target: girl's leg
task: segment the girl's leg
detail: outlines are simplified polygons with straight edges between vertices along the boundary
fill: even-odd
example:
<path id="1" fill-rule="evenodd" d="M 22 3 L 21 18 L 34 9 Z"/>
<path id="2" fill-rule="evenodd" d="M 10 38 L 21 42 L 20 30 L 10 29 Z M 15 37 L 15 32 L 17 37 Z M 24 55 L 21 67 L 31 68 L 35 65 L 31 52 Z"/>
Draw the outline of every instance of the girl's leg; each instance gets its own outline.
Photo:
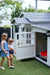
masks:
<path id="1" fill-rule="evenodd" d="M 12 53 L 10 56 L 10 64 L 12 64 L 13 57 Z"/>
<path id="2" fill-rule="evenodd" d="M 13 54 L 11 54 L 10 57 L 10 63 L 13 67 L 14 65 L 13 63 L 12 65 L 13 58 Z"/>
<path id="3" fill-rule="evenodd" d="M 10 58 L 11 57 L 7 56 L 7 60 L 9 68 L 14 68 L 14 66 L 11 66 L 10 63 Z"/>
<path id="4" fill-rule="evenodd" d="M 5 59 L 5 57 L 2 57 L 1 64 L 0 68 L 1 67 L 3 66 L 3 63 Z"/>
<path id="5" fill-rule="evenodd" d="M 10 58 L 11 57 L 7 56 L 7 61 L 9 68 L 10 66 Z"/>

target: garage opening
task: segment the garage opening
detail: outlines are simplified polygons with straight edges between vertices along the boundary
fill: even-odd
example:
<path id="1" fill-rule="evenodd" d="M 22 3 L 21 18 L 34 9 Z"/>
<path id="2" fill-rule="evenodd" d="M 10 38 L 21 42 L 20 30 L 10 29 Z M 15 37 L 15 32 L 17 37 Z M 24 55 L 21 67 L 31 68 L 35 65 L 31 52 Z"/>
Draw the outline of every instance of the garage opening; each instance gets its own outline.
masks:
<path id="1" fill-rule="evenodd" d="M 42 33 L 36 32 L 36 56 L 41 59 L 47 62 L 47 37 L 45 33 Z"/>

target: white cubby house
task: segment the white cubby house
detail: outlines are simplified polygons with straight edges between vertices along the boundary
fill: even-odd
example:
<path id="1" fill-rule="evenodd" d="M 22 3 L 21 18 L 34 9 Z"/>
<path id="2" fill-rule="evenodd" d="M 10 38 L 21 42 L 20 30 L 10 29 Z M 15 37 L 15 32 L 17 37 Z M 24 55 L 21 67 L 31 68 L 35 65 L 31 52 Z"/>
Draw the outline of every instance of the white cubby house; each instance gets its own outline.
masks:
<path id="1" fill-rule="evenodd" d="M 29 58 L 33 58 L 33 57 L 47 65 L 50 66 L 50 13 L 32 13 L 22 12 L 20 16 L 18 17 L 20 18 L 15 18 L 12 20 L 11 31 L 11 35 L 12 33 L 12 27 L 13 25 L 13 30 L 14 44 L 16 52 L 16 60 L 26 59 Z M 43 51 L 47 50 L 45 51 L 47 51 L 47 58 L 48 59 L 44 60 L 43 59 L 39 57 L 39 53 Z"/>

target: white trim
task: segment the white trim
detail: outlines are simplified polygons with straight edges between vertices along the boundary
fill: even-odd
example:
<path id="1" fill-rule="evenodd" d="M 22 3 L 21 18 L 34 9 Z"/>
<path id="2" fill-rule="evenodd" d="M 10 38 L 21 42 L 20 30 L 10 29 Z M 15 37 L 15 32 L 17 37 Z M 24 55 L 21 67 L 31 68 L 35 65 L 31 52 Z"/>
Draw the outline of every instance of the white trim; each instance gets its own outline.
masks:
<path id="1" fill-rule="evenodd" d="M 20 34 L 28 34 L 33 33 L 35 32 L 23 32 Z M 15 33 L 16 35 L 20 33 Z"/>
<path id="2" fill-rule="evenodd" d="M 16 37 L 18 34 L 20 38 L 17 40 L 17 44 L 19 43 L 21 44 L 18 46 L 18 44 L 17 47 L 23 47 L 26 46 L 34 45 L 35 42 L 31 43 L 33 42 L 29 43 L 26 43 L 27 40 L 34 41 L 35 37 L 27 38 L 23 38 L 26 40 L 24 41 L 25 40 L 22 41 L 21 36 L 23 33 L 26 37 L 26 34 L 31 34 L 29 33 L 33 34 L 35 32 L 23 32 L 21 33 L 22 32 L 16 33 L 15 32 Z M 23 42 L 23 44 L 22 46 L 21 41 Z M 20 30 L 21 32 L 21 27 Z M 24 42 L 25 42 L 25 43 L 24 44 Z"/>
<path id="3" fill-rule="evenodd" d="M 50 30 L 50 28 L 48 28 L 36 25 L 31 24 L 31 26 L 39 28 L 46 30 Z"/>
<path id="4" fill-rule="evenodd" d="M 12 39 L 12 24 L 10 27 L 10 36 Z"/>
<path id="5" fill-rule="evenodd" d="M 47 37 L 47 62 L 49 66 L 50 64 L 50 37 Z"/>
<path id="6" fill-rule="evenodd" d="M 35 58 L 46 65 L 50 67 L 50 65 L 49 64 L 38 57 L 35 57 Z"/>
<path id="7" fill-rule="evenodd" d="M 33 54 L 32 56 L 28 56 L 22 57 L 18 58 L 20 57 L 16 58 L 16 60 L 26 59 L 30 58 L 34 58 L 35 56 Z"/>
<path id="8" fill-rule="evenodd" d="M 43 27 L 38 25 L 36 25 L 29 23 L 31 26 L 39 28 L 46 30 L 50 30 L 49 26 L 47 29 L 47 27 Z M 14 24 L 17 25 L 19 24 Z"/>
<path id="9" fill-rule="evenodd" d="M 34 46 L 34 44 L 28 44 L 23 46 L 21 45 L 22 46 L 17 46 L 17 48 L 27 47 Z"/>

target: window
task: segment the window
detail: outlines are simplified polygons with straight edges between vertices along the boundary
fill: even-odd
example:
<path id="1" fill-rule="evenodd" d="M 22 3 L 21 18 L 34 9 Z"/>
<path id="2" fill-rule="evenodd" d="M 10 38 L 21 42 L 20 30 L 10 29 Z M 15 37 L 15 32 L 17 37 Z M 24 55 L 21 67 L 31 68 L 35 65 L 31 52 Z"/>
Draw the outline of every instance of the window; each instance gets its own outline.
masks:
<path id="1" fill-rule="evenodd" d="M 19 38 L 19 33 L 17 36 L 17 41 Z"/>
<path id="2" fill-rule="evenodd" d="M 19 31 L 19 25 L 15 26 L 15 32 L 18 33 Z"/>
<path id="3" fill-rule="evenodd" d="M 23 33 L 25 29 L 22 27 L 21 30 Z"/>
<path id="4" fill-rule="evenodd" d="M 17 46 L 24 46 L 33 45 L 34 43 L 34 32 L 31 32 L 31 28 L 28 28 L 24 29 L 26 28 L 21 28 L 21 33 L 17 33 Z M 26 30 L 26 31 L 25 32 L 25 30 Z"/>

